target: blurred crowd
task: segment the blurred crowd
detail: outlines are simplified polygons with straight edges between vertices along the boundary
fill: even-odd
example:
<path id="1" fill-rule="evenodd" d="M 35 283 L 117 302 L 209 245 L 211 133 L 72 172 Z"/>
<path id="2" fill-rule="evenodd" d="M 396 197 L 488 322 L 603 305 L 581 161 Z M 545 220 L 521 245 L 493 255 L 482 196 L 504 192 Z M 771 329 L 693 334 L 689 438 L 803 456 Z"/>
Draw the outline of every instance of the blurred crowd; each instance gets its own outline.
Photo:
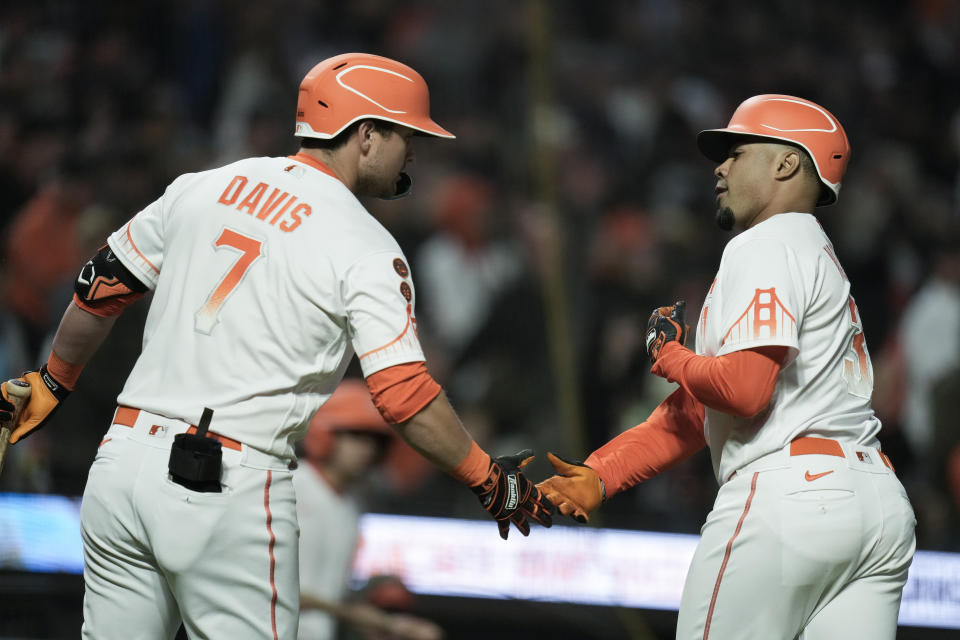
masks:
<path id="1" fill-rule="evenodd" d="M 852 281 L 876 375 L 875 405 L 884 425 L 881 438 L 916 506 L 920 548 L 960 550 L 960 431 L 955 417 L 960 381 L 960 4 L 947 0 L 829 2 L 617 0 L 589 3 L 561 0 L 276 2 L 6 0 L 0 6 L 0 365 L 4 377 L 42 363 L 79 269 L 113 230 L 155 198 L 174 177 L 249 156 L 294 154 L 293 121 L 298 81 L 315 62 L 340 52 L 365 51 L 396 58 L 421 71 L 431 87 L 433 117 L 458 139 L 417 141 L 412 197 L 367 205 L 394 233 L 411 262 L 417 289 L 418 325 L 431 372 L 445 387 L 467 426 L 488 451 L 505 454 L 530 445 L 540 454 L 530 475 L 545 477 L 547 449 L 580 459 L 611 436 L 643 419 L 671 387 L 648 373 L 641 337 L 651 308 L 681 298 L 698 311 L 729 236 L 713 224 L 713 167 L 695 148 L 696 131 L 724 125 L 739 101 L 758 93 L 790 93 L 827 105 L 845 126 L 854 151 L 838 204 L 817 211 Z M 0 486 L 8 490 L 79 494 L 123 381 L 138 354 L 146 302 L 128 309 L 51 426 L 12 449 Z M 706 453 L 605 505 L 598 519 L 605 526 L 696 532 L 713 500 L 716 485 Z M 481 517 L 473 496 L 428 467 L 410 468 L 375 481 L 367 501 L 373 510 Z"/>

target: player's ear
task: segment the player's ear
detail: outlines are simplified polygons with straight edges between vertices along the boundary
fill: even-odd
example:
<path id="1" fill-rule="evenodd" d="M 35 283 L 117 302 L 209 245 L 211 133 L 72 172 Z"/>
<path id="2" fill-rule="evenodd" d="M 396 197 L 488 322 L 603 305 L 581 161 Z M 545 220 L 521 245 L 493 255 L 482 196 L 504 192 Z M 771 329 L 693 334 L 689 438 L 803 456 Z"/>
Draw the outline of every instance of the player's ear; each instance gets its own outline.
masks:
<path id="1" fill-rule="evenodd" d="M 376 131 L 375 123 L 371 120 L 363 120 L 357 127 L 357 135 L 361 146 L 361 150 L 364 154 L 368 151 L 372 142 L 372 134 Z"/>
<path id="2" fill-rule="evenodd" d="M 775 174 L 776 178 L 783 180 L 791 177 L 800 172 L 801 166 L 801 160 L 800 151 L 793 147 L 783 145 L 777 153 L 775 157 Z"/>

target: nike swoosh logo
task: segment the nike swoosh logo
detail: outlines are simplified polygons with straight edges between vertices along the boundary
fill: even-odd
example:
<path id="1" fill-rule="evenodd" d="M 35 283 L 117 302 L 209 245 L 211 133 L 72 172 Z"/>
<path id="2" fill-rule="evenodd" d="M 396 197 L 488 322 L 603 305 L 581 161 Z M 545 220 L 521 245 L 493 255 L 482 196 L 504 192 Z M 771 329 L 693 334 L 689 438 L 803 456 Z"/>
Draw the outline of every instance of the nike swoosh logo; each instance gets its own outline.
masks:
<path id="1" fill-rule="evenodd" d="M 809 471 L 805 471 L 805 480 L 809 482 L 813 481 L 834 472 L 830 470 L 828 471 L 811 475 Z"/>

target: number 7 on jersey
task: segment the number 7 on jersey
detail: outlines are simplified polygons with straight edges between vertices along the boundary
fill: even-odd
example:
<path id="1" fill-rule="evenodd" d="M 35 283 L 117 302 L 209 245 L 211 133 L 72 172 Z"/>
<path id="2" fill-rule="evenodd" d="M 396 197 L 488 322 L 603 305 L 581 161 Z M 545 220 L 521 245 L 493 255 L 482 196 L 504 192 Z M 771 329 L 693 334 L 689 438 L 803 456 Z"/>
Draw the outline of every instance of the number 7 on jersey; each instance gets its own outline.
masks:
<path id="1" fill-rule="evenodd" d="M 213 290 L 204 305 L 195 315 L 195 331 L 209 335 L 217 324 L 220 311 L 227 299 L 243 278 L 250 266 L 263 255 L 262 248 L 262 242 L 225 227 L 215 243 L 216 250 L 225 247 L 241 252 L 238 259 Z"/>

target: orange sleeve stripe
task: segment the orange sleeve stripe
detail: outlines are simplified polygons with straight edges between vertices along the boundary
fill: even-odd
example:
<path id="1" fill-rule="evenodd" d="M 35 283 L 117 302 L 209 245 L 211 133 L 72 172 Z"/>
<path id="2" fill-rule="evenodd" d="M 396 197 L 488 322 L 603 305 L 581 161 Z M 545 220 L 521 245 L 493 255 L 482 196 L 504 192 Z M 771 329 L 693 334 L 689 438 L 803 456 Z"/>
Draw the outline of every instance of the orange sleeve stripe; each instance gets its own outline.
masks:
<path id="1" fill-rule="evenodd" d="M 70 364 L 63 360 L 51 349 L 47 362 L 47 370 L 53 377 L 56 381 L 60 383 L 69 390 L 73 390 L 85 365 Z"/>
<path id="2" fill-rule="evenodd" d="M 788 348 L 783 346 L 772 346 L 741 350 L 717 357 L 698 356 L 675 341 L 664 346 L 658 359 L 651 369 L 655 374 L 677 382 L 702 404 L 721 412 L 740 417 L 752 417 L 764 409 L 771 400 L 783 359 L 787 354 Z"/>
<path id="3" fill-rule="evenodd" d="M 424 361 L 392 366 L 372 374 L 365 379 L 370 390 L 374 404 L 388 423 L 399 424 L 407 421 L 419 412 L 437 397 L 441 391 L 440 385 L 428 374 Z"/>
<path id="4" fill-rule="evenodd" d="M 158 274 L 160 273 L 160 270 L 151 263 L 146 257 L 138 248 L 134 242 L 131 233 L 129 233 L 132 221 L 127 223 L 126 232 L 127 238 L 131 246 L 134 250 L 140 257 L 152 270 Z"/>
<path id="5" fill-rule="evenodd" d="M 646 421 L 622 433 L 592 453 L 584 463 L 596 470 L 604 484 L 607 499 L 617 493 L 649 479 L 688 458 L 706 446 L 703 430 L 704 420 L 704 406 L 682 388 L 670 395 L 657 407 Z"/>
<path id="6" fill-rule="evenodd" d="M 454 468 L 448 472 L 452 477 L 469 487 L 477 486 L 481 484 L 486 480 L 490 473 L 491 457 L 481 449 L 477 443 L 472 441 L 470 450 L 463 460 Z"/>
<path id="7" fill-rule="evenodd" d="M 411 322 L 409 308 L 409 304 L 408 306 L 407 322 L 401 333 L 395 338 L 383 346 L 368 351 L 363 354 L 358 356 L 358 359 L 363 359 L 375 353 L 386 349 L 402 339 L 406 334 L 410 328 Z"/>

